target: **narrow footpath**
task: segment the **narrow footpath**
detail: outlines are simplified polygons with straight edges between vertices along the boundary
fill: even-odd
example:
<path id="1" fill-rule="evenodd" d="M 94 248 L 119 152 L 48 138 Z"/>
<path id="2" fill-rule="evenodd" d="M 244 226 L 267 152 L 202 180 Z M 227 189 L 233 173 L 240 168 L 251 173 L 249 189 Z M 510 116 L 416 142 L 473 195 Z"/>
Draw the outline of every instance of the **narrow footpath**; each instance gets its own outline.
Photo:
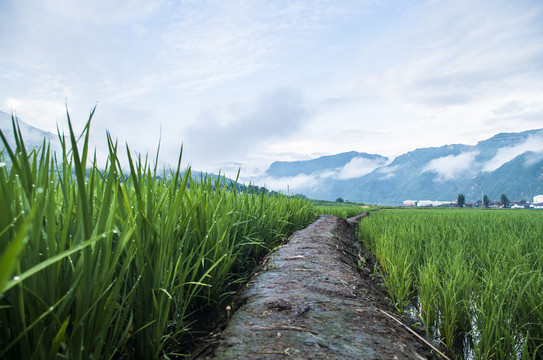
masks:
<path id="1" fill-rule="evenodd" d="M 371 257 L 365 252 L 355 234 L 358 222 L 362 216 L 347 221 L 331 215 L 324 215 L 306 229 L 296 232 L 286 244 L 266 257 L 262 265 L 239 295 L 238 303 L 242 304 L 232 316 L 226 329 L 221 333 L 219 343 L 210 354 L 201 353 L 199 359 L 353 359 L 433 359 L 432 353 L 407 327 L 395 320 L 399 318 L 393 307 L 389 305 L 381 278 L 374 274 L 374 263 Z"/>

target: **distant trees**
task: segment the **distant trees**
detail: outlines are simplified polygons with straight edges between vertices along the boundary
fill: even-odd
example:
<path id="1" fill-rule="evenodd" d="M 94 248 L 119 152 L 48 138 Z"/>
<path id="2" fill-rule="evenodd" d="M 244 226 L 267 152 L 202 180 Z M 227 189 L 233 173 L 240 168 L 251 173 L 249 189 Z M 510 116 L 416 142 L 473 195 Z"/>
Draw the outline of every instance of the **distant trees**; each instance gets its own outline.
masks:
<path id="1" fill-rule="evenodd" d="M 461 193 L 459 193 L 457 199 L 457 203 L 460 208 L 463 208 L 465 205 L 465 196 Z"/>
<path id="2" fill-rule="evenodd" d="M 338 203 L 343 203 L 344 201 L 344 199 L 340 197 L 339 197 L 334 201 Z"/>
<path id="3" fill-rule="evenodd" d="M 504 208 L 508 208 L 510 204 L 510 201 L 506 195 L 507 194 L 501 194 L 500 200 L 504 207 Z"/>
<path id="4" fill-rule="evenodd" d="M 483 199 L 483 203 L 484 207 L 488 208 L 490 204 L 490 200 L 486 194 L 484 194 Z"/>
<path id="5" fill-rule="evenodd" d="M 474 203 L 476 204 L 470 203 L 466 203 L 466 199 L 463 193 L 459 193 L 456 200 L 457 206 L 461 208 L 466 207 L 470 207 L 474 205 L 477 206 L 481 205 L 482 207 L 489 208 L 492 203 L 489 197 L 485 194 L 483 194 L 482 204 L 480 199 Z M 504 208 L 509 208 L 511 204 L 510 200 L 505 193 L 500 195 L 500 201 Z M 527 200 L 523 198 L 520 202 L 522 204 L 526 204 Z"/>

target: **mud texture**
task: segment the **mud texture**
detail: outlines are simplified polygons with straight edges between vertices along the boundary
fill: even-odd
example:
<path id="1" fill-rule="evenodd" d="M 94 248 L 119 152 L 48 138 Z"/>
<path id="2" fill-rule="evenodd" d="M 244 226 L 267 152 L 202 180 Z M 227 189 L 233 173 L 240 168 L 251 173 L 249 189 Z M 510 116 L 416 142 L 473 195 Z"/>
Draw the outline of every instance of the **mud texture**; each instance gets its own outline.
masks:
<path id="1" fill-rule="evenodd" d="M 355 235 L 356 225 L 361 216 L 346 221 L 331 215 L 323 215 L 309 227 L 294 234 L 287 244 L 267 256 L 262 266 L 239 295 L 242 306 L 231 316 L 228 326 L 221 334 L 219 343 L 212 354 L 201 354 L 199 359 L 279 359 L 283 358 L 302 359 L 429 359 L 433 358 L 428 348 L 406 329 L 387 314 L 396 315 L 389 303 L 379 277 L 374 272 L 374 263 L 361 247 L 360 242 Z"/>

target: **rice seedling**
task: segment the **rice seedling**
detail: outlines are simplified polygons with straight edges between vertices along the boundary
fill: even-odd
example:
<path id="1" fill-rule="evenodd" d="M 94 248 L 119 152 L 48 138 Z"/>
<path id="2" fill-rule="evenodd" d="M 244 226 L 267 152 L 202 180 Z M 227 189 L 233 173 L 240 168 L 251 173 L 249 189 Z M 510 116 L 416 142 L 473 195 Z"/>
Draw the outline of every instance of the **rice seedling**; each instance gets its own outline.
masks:
<path id="1" fill-rule="evenodd" d="M 467 334 L 472 341 L 472 354 L 477 359 L 541 358 L 543 354 L 542 339 L 543 318 L 542 313 L 543 289 L 543 247 L 541 239 L 543 224 L 541 212 L 435 210 L 431 211 L 405 210 L 382 210 L 361 222 L 359 234 L 362 240 L 375 254 L 393 303 L 398 307 L 404 306 L 410 300 L 402 300 L 408 296 L 427 326 L 432 327 L 443 343 L 454 350 Z"/>
<path id="2" fill-rule="evenodd" d="M 176 168 L 160 172 L 146 156 L 136 155 L 126 146 L 128 170 L 123 169 L 118 144 L 107 134 L 109 153 L 105 167 L 99 167 L 89 147 L 89 135 L 93 109 L 80 137 L 75 135 L 68 115 L 68 137 L 58 134 L 62 149 L 55 155 L 45 141 L 41 148 L 27 152 L 17 124 L 13 119 L 16 146 L 13 150 L 0 132 L 11 165 L 0 167 L 0 197 L 4 205 L 0 209 L 0 358 L 48 359 L 61 357 L 74 359 L 117 358 L 154 359 L 176 352 L 176 342 L 185 334 L 189 333 L 197 311 L 212 310 L 224 301 L 232 286 L 257 259 L 296 230 L 305 226 L 315 218 L 314 207 L 306 200 L 295 200 L 279 195 L 240 192 L 236 184 L 222 177 L 215 178 L 204 176 L 193 178 L 190 168 L 181 169 L 181 150 Z"/>
<path id="3" fill-rule="evenodd" d="M 346 219 L 359 215 L 368 210 L 367 208 L 363 208 L 357 205 L 343 205 L 329 206 L 319 205 L 316 209 L 319 214 L 330 214 Z"/>

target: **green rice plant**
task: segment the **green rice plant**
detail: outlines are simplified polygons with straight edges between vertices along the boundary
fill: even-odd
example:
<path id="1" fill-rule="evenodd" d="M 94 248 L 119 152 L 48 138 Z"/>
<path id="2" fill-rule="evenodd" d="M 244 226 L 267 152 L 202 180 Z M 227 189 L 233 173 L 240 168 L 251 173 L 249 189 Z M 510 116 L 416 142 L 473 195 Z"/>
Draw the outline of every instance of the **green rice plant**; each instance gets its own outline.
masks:
<path id="1" fill-rule="evenodd" d="M 403 313 L 405 308 L 409 302 L 414 289 L 414 273 L 412 268 L 413 264 L 410 260 L 412 253 L 410 248 L 402 245 L 402 242 L 396 238 L 392 238 L 387 229 L 384 234 L 376 238 L 376 250 L 375 254 L 379 264 L 379 268 L 383 277 L 385 285 L 389 291 L 390 298 L 393 304 L 400 313 Z M 398 233 L 398 238 L 406 235 L 402 233 Z"/>
<path id="2" fill-rule="evenodd" d="M 520 333 L 525 334 L 524 338 L 525 340 L 522 347 L 522 351 L 523 359 L 543 359 L 543 278 L 537 272 L 533 272 L 527 276 L 525 291 L 519 298 L 520 302 L 519 307 L 521 314 L 519 317 L 522 325 L 518 328 Z"/>
<path id="3" fill-rule="evenodd" d="M 3 197 L 9 199 L 4 207 L 1 220 L 3 226 L 15 214 L 21 214 L 18 220 L 14 218 L 16 232 L 19 222 L 23 224 L 29 221 L 23 248 L 16 261 L 14 279 L 4 287 L 0 315 L 3 344 L 0 357 L 36 359 L 56 357 L 58 352 L 75 359 L 106 354 L 112 356 L 121 344 L 122 335 L 128 326 L 128 315 L 119 304 L 127 300 L 122 281 L 116 281 L 126 273 L 127 266 L 122 266 L 119 271 L 104 269 L 103 264 L 115 263 L 130 235 L 127 231 L 114 248 L 110 244 L 113 233 L 114 211 L 100 214 L 102 221 L 95 223 L 91 217 L 87 194 L 88 184 L 75 181 L 71 173 L 55 175 L 55 162 L 46 143 L 40 149 L 27 153 L 18 127 L 13 120 L 17 146 L 16 151 L 12 151 L 2 135 L 3 140 L 12 163 L 12 171 L 7 177 L 4 172 L 1 184 Z M 2 243 L 12 247 L 20 236 L 9 230 L 2 234 Z M 85 173 L 77 147 L 72 147 L 74 159 L 78 163 L 74 168 L 75 173 Z M 67 150 L 63 146 L 63 158 L 66 163 Z M 72 131 L 71 138 L 72 146 L 76 141 Z M 61 198 L 64 203 L 60 207 L 61 211 L 57 211 Z M 119 323 L 116 329 L 111 326 L 114 321 Z M 72 211 L 85 207 L 86 211 Z M 86 145 L 83 152 L 86 158 Z M 93 267 L 88 266 L 92 261 Z"/>
<path id="4" fill-rule="evenodd" d="M 17 125 L 13 120 L 16 150 L 10 149 L 4 136 L 0 133 L 11 162 L 10 166 L 0 166 L 0 197 L 5 205 L 0 210 L 0 358 L 48 359 L 53 358 L 89 359 L 94 358 L 120 358 L 154 359 L 175 353 L 177 341 L 190 332 L 198 311 L 214 309 L 223 302 L 235 283 L 244 276 L 256 259 L 314 219 L 314 207 L 309 201 L 289 199 L 282 195 L 240 191 L 236 183 L 225 179 L 201 176 L 199 180 L 192 177 L 190 168 L 181 170 L 181 151 L 176 168 L 158 173 L 158 151 L 153 168 L 147 156 L 136 155 L 126 146 L 128 172 L 123 171 L 117 143 L 107 134 L 109 152 L 105 167 L 98 168 L 96 155 L 90 157 L 89 134 L 93 110 L 80 136 L 76 136 L 68 115 L 69 137 L 59 134 L 61 154 L 53 154 L 47 143 L 28 153 Z"/>
<path id="5" fill-rule="evenodd" d="M 439 289 L 442 285 L 439 277 L 438 266 L 434 261 L 428 261 L 423 264 L 420 270 L 419 277 L 418 297 L 420 305 L 419 311 L 424 322 L 427 327 L 437 326 L 439 316 L 438 297 Z"/>
<path id="6" fill-rule="evenodd" d="M 342 218 L 346 220 L 347 219 L 359 215 L 369 210 L 358 205 L 326 206 L 321 205 L 316 207 L 317 214 L 328 214 L 335 215 Z"/>
<path id="7" fill-rule="evenodd" d="M 436 210 L 426 211 L 415 210 L 383 210 L 373 213 L 371 217 L 361 222 L 359 234 L 365 245 L 373 251 L 379 262 L 390 296 L 399 305 L 406 304 L 399 301 L 404 295 L 408 286 L 413 286 L 412 295 L 419 297 L 410 301 L 418 306 L 417 311 L 427 326 L 433 327 L 443 343 L 452 349 L 460 343 L 466 333 L 472 338 L 472 352 L 477 359 L 541 358 L 543 348 L 541 344 L 543 323 L 542 315 L 543 279 L 543 243 L 540 238 L 543 231 L 543 213 L 534 211 Z"/>
<path id="8" fill-rule="evenodd" d="M 514 309 L 509 297 L 515 297 L 515 294 L 510 293 L 515 287 L 514 283 L 515 279 L 514 274 L 500 274 L 506 276 L 490 277 L 485 277 L 481 279 L 481 289 L 476 297 L 476 312 L 475 319 L 476 331 L 481 334 L 478 338 L 477 346 L 475 348 L 475 355 L 477 359 L 502 358 L 512 358 L 516 357 L 517 348 L 520 338 L 516 339 L 517 324 L 512 316 Z"/>
<path id="9" fill-rule="evenodd" d="M 445 344 L 451 349 L 460 334 L 470 329 L 470 310 L 471 298 L 474 285 L 474 280 L 470 275 L 470 267 L 465 257 L 461 252 L 460 252 L 442 259 L 441 274 L 441 278 L 437 285 L 437 299 L 436 308 L 439 309 L 440 315 L 438 324 L 439 330 Z"/>

